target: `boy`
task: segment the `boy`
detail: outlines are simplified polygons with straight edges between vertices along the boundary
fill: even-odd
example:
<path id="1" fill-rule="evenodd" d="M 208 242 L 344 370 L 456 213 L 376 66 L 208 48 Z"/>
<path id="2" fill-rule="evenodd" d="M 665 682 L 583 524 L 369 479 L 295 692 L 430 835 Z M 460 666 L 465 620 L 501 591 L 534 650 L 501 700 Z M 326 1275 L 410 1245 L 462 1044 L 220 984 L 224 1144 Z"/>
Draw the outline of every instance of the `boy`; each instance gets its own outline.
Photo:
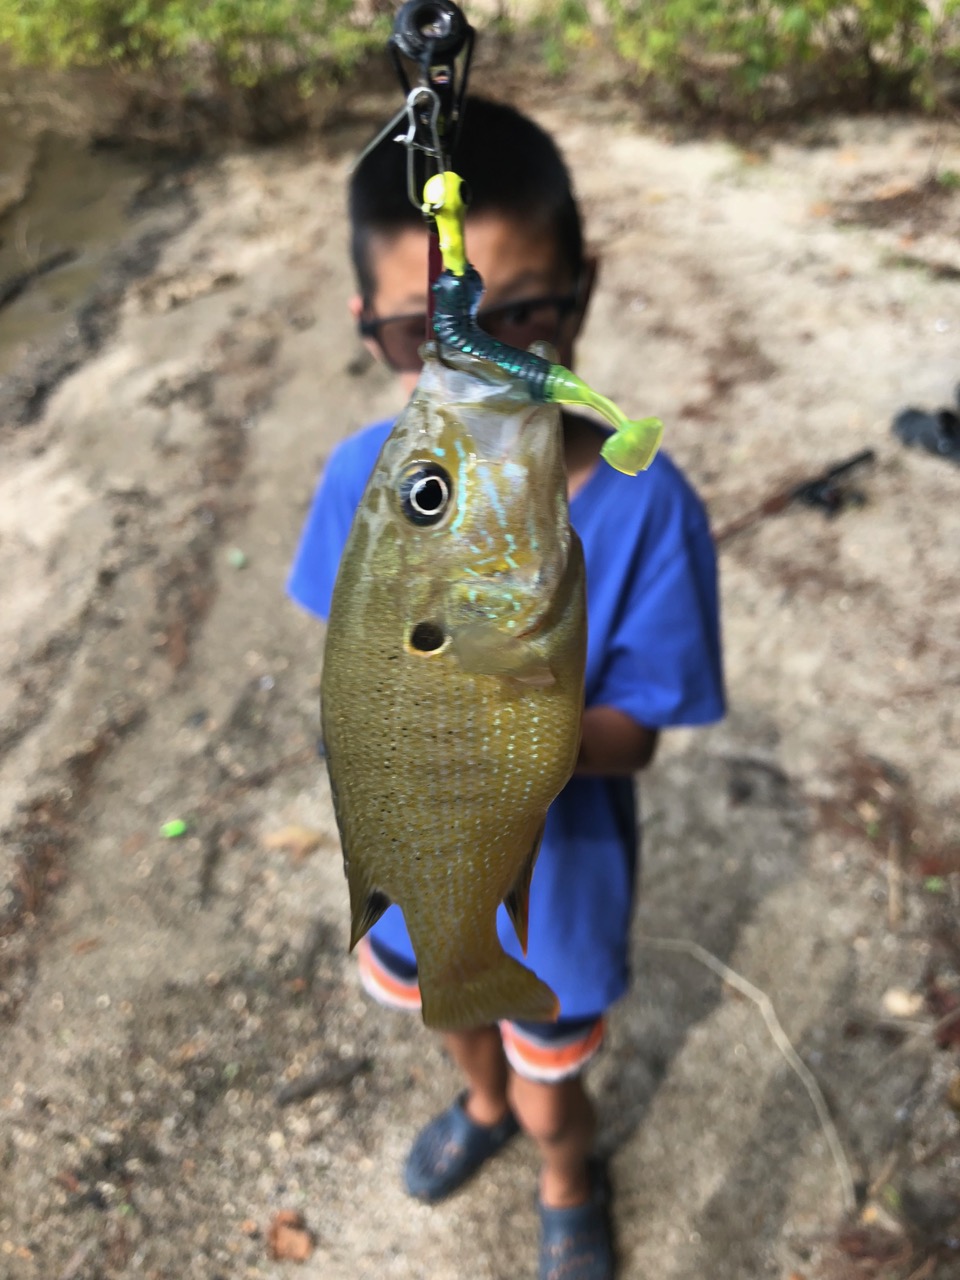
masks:
<path id="1" fill-rule="evenodd" d="M 575 775 L 551 808 L 532 884 L 527 962 L 561 999 L 557 1024 L 504 1024 L 444 1035 L 445 1045 L 465 1077 L 466 1091 L 417 1136 L 404 1175 L 410 1194 L 432 1203 L 456 1190 L 521 1127 L 540 1148 L 541 1280 L 610 1280 L 614 1269 L 601 1180 L 590 1159 L 595 1118 L 580 1075 L 602 1041 L 604 1012 L 626 990 L 629 923 L 637 857 L 637 819 L 632 775 L 653 759 L 660 727 L 709 723 L 724 714 L 715 557 L 704 509 L 684 478 L 663 453 L 640 478 L 624 477 L 600 461 L 603 431 L 586 419 L 563 415 L 571 520 L 583 540 L 587 569 L 589 636 L 582 743 Z M 487 284 L 480 323 L 495 336 L 523 349 L 536 339 L 553 342 L 568 368 L 590 297 L 597 265 L 584 252 L 580 218 L 566 169 L 550 137 L 509 107 L 471 98 L 453 164 L 472 192 L 467 221 L 467 253 Z M 388 140 L 364 158 L 350 182 L 352 252 L 360 293 L 349 305 L 367 344 L 396 371 L 405 398 L 417 383 L 424 330 L 426 235 L 420 215 L 407 200 L 404 148 Z M 294 600 L 325 619 L 340 557 L 357 504 L 391 423 L 378 423 L 343 442 L 331 456 L 308 519 L 288 586 Z M 399 910 L 392 906 L 358 948 L 362 984 L 380 1003 L 412 1010 L 419 1005 L 413 954 Z M 519 958 L 517 939 L 501 907 L 500 936 L 505 949 Z"/>

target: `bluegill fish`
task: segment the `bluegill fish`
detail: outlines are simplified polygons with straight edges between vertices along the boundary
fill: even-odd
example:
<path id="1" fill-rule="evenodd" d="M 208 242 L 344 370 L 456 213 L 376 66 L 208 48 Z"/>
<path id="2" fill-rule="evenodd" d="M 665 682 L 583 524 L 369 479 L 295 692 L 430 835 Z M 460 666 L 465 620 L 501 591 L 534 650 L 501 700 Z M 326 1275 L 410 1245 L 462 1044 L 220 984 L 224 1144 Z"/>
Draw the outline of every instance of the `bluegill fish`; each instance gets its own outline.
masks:
<path id="1" fill-rule="evenodd" d="M 530 884 L 548 806 L 572 774 L 579 744 L 586 638 L 583 554 L 569 521 L 560 414 L 554 406 L 534 405 L 517 382 L 485 360 L 453 352 L 441 363 L 429 346 L 418 387 L 385 443 L 354 519 L 342 559 L 329 615 L 322 682 L 322 721 L 329 771 L 350 894 L 352 948 L 392 902 L 402 909 L 418 963 L 424 1022 L 443 1030 L 481 1026 L 501 1018 L 550 1020 L 559 1014 L 556 997 L 546 984 L 501 949 L 496 926 L 497 906 L 504 901 L 525 952 Z"/>

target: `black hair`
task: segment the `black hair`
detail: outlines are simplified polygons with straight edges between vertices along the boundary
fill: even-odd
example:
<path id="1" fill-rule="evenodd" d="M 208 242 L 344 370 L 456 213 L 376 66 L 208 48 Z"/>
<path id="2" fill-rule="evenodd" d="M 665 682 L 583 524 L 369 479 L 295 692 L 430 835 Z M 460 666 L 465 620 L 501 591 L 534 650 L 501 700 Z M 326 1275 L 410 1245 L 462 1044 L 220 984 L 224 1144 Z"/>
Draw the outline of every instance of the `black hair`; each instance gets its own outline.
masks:
<path id="1" fill-rule="evenodd" d="M 576 277 L 582 269 L 584 252 L 581 219 L 568 170 L 553 140 L 540 126 L 510 106 L 474 96 L 467 96 L 460 135 L 450 164 L 465 181 L 470 194 L 469 213 L 489 212 L 544 221 L 553 228 L 561 258 Z M 422 213 L 410 202 L 407 192 L 407 148 L 388 137 L 364 157 L 350 179 L 348 208 L 351 231 L 351 253 L 360 293 L 368 303 L 376 288 L 369 251 L 371 235 L 392 233 L 424 225 Z"/>

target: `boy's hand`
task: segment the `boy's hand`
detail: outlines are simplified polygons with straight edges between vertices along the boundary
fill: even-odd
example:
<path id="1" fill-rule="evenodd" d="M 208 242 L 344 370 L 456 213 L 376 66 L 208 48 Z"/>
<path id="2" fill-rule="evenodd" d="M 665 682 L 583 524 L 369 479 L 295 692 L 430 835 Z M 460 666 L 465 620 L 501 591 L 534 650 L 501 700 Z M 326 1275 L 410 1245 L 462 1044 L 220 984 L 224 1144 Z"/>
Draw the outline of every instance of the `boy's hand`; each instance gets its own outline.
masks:
<path id="1" fill-rule="evenodd" d="M 646 767 L 654 757 L 659 732 L 639 724 L 628 715 L 612 707 L 597 706 L 584 709 L 581 743 L 575 773 L 583 775 L 630 775 Z"/>

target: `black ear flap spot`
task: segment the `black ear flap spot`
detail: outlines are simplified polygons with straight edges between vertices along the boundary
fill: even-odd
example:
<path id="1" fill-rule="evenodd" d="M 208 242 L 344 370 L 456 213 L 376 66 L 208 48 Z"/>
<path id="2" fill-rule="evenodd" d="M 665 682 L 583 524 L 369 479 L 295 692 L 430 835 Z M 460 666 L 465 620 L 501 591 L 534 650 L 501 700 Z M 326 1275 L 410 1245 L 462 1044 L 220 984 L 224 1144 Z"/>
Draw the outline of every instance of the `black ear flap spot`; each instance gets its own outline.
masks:
<path id="1" fill-rule="evenodd" d="M 442 627 L 437 623 L 429 621 L 421 621 L 414 626 L 410 634 L 410 647 L 421 653 L 432 653 L 442 648 L 446 641 L 446 636 Z"/>

